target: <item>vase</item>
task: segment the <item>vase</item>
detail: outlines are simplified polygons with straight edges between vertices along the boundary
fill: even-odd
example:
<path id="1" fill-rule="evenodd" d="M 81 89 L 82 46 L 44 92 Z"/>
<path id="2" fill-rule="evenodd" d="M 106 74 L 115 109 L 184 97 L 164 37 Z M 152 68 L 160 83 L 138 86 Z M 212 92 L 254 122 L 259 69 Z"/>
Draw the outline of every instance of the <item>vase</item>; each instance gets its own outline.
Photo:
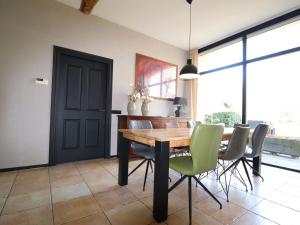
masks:
<path id="1" fill-rule="evenodd" d="M 147 101 L 143 101 L 141 108 L 142 114 L 144 116 L 150 115 L 149 114 L 149 110 L 150 112 L 149 106 L 149 102 Z"/>
<path id="2" fill-rule="evenodd" d="M 134 115 L 136 110 L 136 107 L 135 102 L 131 101 L 129 101 L 127 107 L 128 116 L 129 115 Z"/>

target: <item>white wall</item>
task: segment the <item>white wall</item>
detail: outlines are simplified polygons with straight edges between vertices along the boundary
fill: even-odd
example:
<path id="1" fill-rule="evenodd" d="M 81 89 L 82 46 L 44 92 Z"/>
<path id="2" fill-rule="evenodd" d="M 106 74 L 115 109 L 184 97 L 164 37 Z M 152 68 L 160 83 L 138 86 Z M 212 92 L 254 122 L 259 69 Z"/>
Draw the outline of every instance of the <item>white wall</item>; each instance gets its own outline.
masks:
<path id="1" fill-rule="evenodd" d="M 12 0 L 8 1 L 0 1 L 0 168 L 15 167 L 48 163 L 50 118 L 53 45 L 64 47 L 114 59 L 113 86 L 113 97 L 112 108 L 121 110 L 126 114 L 127 95 L 129 84 L 134 82 L 135 54 L 137 52 L 177 64 L 181 67 L 185 62 L 186 55 L 184 51 L 159 41 L 96 17 L 92 16 L 86 16 L 74 9 L 52 0 Z M 151 114 L 167 116 L 172 113 L 173 107 L 171 102 L 157 100 L 151 103 Z M 116 154 L 116 121 L 113 121 L 112 132 L 112 154 Z M 48 78 L 50 82 L 48 86 L 37 85 L 33 82 L 36 77 Z M 182 95 L 183 82 L 179 86 L 179 95 Z"/>

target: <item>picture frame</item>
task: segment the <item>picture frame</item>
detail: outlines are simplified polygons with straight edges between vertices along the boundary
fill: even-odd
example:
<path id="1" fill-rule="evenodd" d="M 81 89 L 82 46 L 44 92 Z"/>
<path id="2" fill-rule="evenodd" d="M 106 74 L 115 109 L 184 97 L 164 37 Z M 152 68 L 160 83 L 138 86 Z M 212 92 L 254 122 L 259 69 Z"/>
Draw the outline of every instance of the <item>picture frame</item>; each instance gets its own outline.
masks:
<path id="1" fill-rule="evenodd" d="M 178 65 L 174 64 L 158 59 L 148 56 L 137 53 L 136 54 L 135 81 L 135 87 L 138 89 L 145 87 L 149 88 L 150 97 L 157 99 L 169 100 L 172 101 L 175 97 L 177 93 L 178 81 Z"/>

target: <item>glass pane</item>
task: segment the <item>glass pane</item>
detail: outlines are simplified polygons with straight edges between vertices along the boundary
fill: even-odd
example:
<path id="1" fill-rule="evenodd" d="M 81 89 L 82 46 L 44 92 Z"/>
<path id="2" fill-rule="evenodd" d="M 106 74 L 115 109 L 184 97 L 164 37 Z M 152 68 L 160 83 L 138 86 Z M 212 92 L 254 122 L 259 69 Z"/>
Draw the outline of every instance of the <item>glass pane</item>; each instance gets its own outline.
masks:
<path id="1" fill-rule="evenodd" d="M 202 54 L 200 52 L 198 59 L 198 71 L 201 72 L 220 67 L 243 61 L 242 60 L 242 55 L 243 51 L 242 50 L 242 41 L 241 41 L 234 43 L 211 52 L 206 53 Z"/>
<path id="2" fill-rule="evenodd" d="M 157 85 L 149 87 L 150 96 L 155 97 L 160 97 L 161 96 L 160 93 L 160 85 Z"/>
<path id="3" fill-rule="evenodd" d="M 148 74 L 147 79 L 145 79 L 145 85 L 148 86 L 154 84 L 160 83 L 161 75 L 161 73 L 157 71 L 153 71 L 152 73 Z"/>
<path id="4" fill-rule="evenodd" d="M 249 38 L 247 40 L 247 59 L 250 59 L 269 54 L 277 52 L 296 47 L 300 47 L 300 20 L 293 22 L 288 24 Z"/>
<path id="5" fill-rule="evenodd" d="M 241 123 L 242 119 L 242 66 L 224 70 L 200 76 L 198 83 L 198 119 L 204 123 L 224 123 L 226 127 L 232 127 L 236 123 Z"/>
<path id="6" fill-rule="evenodd" d="M 175 98 L 175 94 L 173 93 L 176 93 L 176 81 L 172 81 L 174 82 L 167 82 L 162 84 L 162 93 L 163 93 L 162 95 L 167 98 Z"/>
<path id="7" fill-rule="evenodd" d="M 263 148 L 265 153 L 262 158 L 263 162 L 269 163 L 300 170 L 300 160 L 294 158 L 300 156 L 300 98 L 299 81 L 300 67 L 299 62 L 300 56 L 300 52 L 295 52 L 287 55 L 269 59 L 249 64 L 247 68 L 248 69 L 247 88 L 247 114 L 248 122 L 252 124 L 254 129 L 256 124 L 263 122 L 270 125 L 270 129 Z"/>
<path id="8" fill-rule="evenodd" d="M 162 79 L 162 81 L 166 81 L 175 80 L 177 75 L 176 72 L 176 67 L 169 67 L 171 68 L 164 69 Z"/>

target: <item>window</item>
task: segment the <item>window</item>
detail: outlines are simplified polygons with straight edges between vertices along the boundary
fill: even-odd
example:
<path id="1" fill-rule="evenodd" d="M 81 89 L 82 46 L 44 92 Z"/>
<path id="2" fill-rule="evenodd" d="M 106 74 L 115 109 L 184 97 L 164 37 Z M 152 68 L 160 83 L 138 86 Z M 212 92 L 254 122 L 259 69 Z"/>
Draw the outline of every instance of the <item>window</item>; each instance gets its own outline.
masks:
<path id="1" fill-rule="evenodd" d="M 237 34 L 206 47 L 199 49 L 199 66 L 200 76 L 198 84 L 198 119 L 205 123 L 223 123 L 228 127 L 232 127 L 233 123 L 241 121 L 249 124 L 252 130 L 260 123 L 266 123 L 270 125 L 263 149 L 262 162 L 267 164 L 300 171 L 300 93 L 299 89 L 300 77 L 300 21 L 299 12 L 295 11 Z M 229 116 L 223 113 L 234 114 Z M 247 54 L 244 58 L 243 53 Z"/>
<path id="2" fill-rule="evenodd" d="M 237 43 L 232 43 L 221 48 L 211 51 L 207 53 L 200 54 L 198 58 L 198 63 L 199 67 L 198 68 L 199 72 L 207 71 L 212 69 L 217 68 L 235 63 L 238 63 L 242 61 L 242 41 L 240 40 L 238 41 L 234 41 Z"/>
<path id="3" fill-rule="evenodd" d="M 247 59 L 251 59 L 262 56 L 278 52 L 284 50 L 289 49 L 300 46 L 300 20 L 298 20 L 265 32 L 260 34 L 254 34 L 255 36 L 251 35 L 247 40 Z"/>
<path id="4" fill-rule="evenodd" d="M 225 127 L 232 127 L 236 123 L 242 123 L 242 85 L 242 66 L 233 68 L 224 70 L 204 75 L 199 78 L 198 85 L 198 119 L 205 123 L 224 123 Z"/>

